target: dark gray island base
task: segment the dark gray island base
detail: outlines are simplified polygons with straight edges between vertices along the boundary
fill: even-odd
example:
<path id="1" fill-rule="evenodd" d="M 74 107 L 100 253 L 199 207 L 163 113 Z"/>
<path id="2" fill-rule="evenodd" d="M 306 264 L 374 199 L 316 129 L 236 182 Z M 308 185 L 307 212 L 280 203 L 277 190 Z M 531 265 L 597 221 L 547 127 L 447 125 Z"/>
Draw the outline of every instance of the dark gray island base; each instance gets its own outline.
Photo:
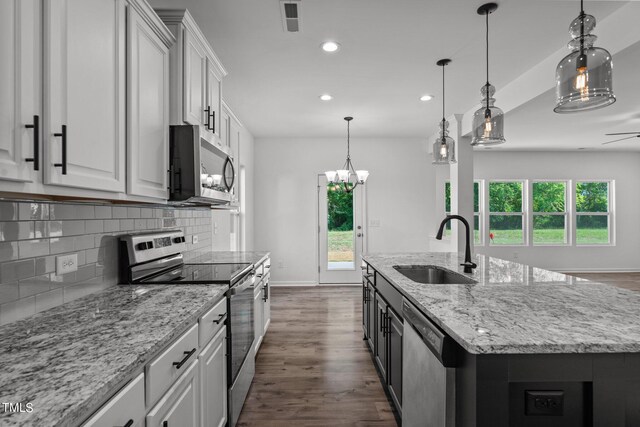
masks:
<path id="1" fill-rule="evenodd" d="M 474 260 L 480 268 L 467 275 L 459 265 L 462 260 L 457 254 L 441 253 L 377 254 L 363 257 L 366 265 L 363 275 L 363 322 L 364 336 L 386 390 L 401 418 L 403 414 L 403 400 L 415 398 L 413 392 L 403 397 L 403 340 L 412 326 L 403 317 L 403 302 L 420 311 L 444 335 L 451 337 L 455 352 L 453 407 L 452 414 L 441 427 L 561 426 L 630 427 L 640 425 L 640 294 L 496 258 L 476 256 Z M 434 265 L 462 274 L 473 280 L 474 284 L 439 284 L 417 283 L 392 268 L 398 265 Z M 420 425 L 403 418 L 404 427 Z"/>

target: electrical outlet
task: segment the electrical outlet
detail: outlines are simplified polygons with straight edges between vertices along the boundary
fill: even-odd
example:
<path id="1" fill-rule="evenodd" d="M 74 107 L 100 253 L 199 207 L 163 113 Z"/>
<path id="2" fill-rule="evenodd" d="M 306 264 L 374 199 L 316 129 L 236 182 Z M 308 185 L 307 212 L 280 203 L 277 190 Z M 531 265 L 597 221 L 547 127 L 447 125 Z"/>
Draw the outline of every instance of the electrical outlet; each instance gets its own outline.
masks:
<path id="1" fill-rule="evenodd" d="M 56 275 L 60 275 L 77 271 L 78 267 L 77 266 L 78 261 L 77 260 L 77 254 L 72 254 L 70 255 L 56 256 Z"/>
<path id="2" fill-rule="evenodd" d="M 564 393 L 562 390 L 552 391 L 548 391 L 526 390 L 525 395 L 525 415 L 538 415 L 559 416 L 563 416 L 563 403 Z"/>
<path id="3" fill-rule="evenodd" d="M 198 235 L 193 235 L 192 238 L 192 242 L 193 244 L 197 244 L 198 242 Z"/>

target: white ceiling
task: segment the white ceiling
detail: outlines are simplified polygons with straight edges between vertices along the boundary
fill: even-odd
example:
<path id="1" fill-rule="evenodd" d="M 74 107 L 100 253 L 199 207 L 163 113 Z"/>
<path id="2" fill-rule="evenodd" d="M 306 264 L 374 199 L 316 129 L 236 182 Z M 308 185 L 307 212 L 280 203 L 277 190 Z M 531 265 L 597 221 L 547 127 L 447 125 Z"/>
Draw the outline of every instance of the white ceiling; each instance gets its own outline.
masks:
<path id="1" fill-rule="evenodd" d="M 423 137 L 434 134 L 441 114 L 441 69 L 434 64 L 438 59 L 448 57 L 454 60 L 447 68 L 447 114 L 466 112 L 480 101 L 479 89 L 484 82 L 484 18 L 476 14 L 476 8 L 485 1 L 453 0 L 301 0 L 302 33 L 294 34 L 283 32 L 278 0 L 150 0 L 154 6 L 189 8 L 229 73 L 224 82 L 224 97 L 255 137 L 340 137 L 345 135 L 344 115 L 353 115 L 352 136 L 357 137 Z M 564 46 L 569 39 L 567 27 L 579 12 L 578 0 L 502 0 L 497 12 L 491 16 L 491 82 L 499 89 Z M 507 136 L 509 149 L 543 149 L 540 139 L 545 139 L 545 148 L 572 147 L 578 142 L 568 139 L 576 130 L 566 123 L 582 123 L 595 113 L 567 117 L 551 114 L 553 93 L 542 95 L 508 114 Z M 634 100 L 619 88 L 625 87 L 623 62 L 638 62 L 637 48 L 626 60 L 624 51 L 615 61 L 615 85 L 620 95 L 618 103 L 601 112 L 620 118 L 614 127 L 589 120 L 589 133 L 594 136 L 609 131 L 624 131 L 631 127 L 623 124 L 625 113 L 637 108 L 638 86 L 632 85 Z M 628 2 L 627 1 L 588 1 L 585 8 L 600 21 Z M 541 124 L 536 133 L 542 138 L 524 137 L 533 134 L 529 117 L 535 116 L 542 122 L 552 121 L 557 128 L 550 132 Z M 342 46 L 338 53 L 326 54 L 319 47 L 324 40 L 337 40 Z M 430 103 L 419 102 L 418 97 L 426 92 L 437 96 Z M 329 92 L 335 100 L 323 103 L 317 97 Z M 549 69 L 549 80 L 553 86 L 554 69 Z M 606 47 L 606 39 L 601 38 L 598 44 Z M 593 139 L 591 146 L 601 141 Z"/>

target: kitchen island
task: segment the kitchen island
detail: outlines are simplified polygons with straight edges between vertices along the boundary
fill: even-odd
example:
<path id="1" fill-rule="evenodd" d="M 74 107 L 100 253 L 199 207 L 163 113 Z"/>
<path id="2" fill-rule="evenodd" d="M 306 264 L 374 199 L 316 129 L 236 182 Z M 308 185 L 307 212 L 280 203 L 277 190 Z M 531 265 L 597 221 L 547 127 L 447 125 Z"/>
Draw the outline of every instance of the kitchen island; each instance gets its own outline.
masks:
<path id="1" fill-rule="evenodd" d="M 564 416 L 543 415 L 545 426 L 568 425 L 567 419 L 581 420 L 578 425 L 627 426 L 640 424 L 640 294 L 634 292 L 500 259 L 484 256 L 473 257 L 478 266 L 473 273 L 463 273 L 462 256 L 452 253 L 413 253 L 409 254 L 375 254 L 362 257 L 366 263 L 364 301 L 376 301 L 378 293 L 391 314 L 378 316 L 379 307 L 366 309 L 365 334 L 374 335 L 370 343 L 375 356 L 380 353 L 375 344 L 379 322 L 388 322 L 381 328 L 393 331 L 391 319 L 402 322 L 402 301 L 408 301 L 459 346 L 456 370 L 456 426 L 478 426 L 539 425 L 540 416 L 525 415 L 525 395 L 527 390 L 562 391 Z M 469 284 L 428 284 L 415 282 L 399 272 L 394 266 L 432 265 L 452 271 L 476 282 Z M 394 360 L 385 360 L 387 377 L 393 377 Z M 394 349 L 388 348 L 384 355 L 393 359 Z M 391 396 L 397 395 L 400 390 L 389 387 Z M 393 399 L 399 407 L 400 399 Z"/>

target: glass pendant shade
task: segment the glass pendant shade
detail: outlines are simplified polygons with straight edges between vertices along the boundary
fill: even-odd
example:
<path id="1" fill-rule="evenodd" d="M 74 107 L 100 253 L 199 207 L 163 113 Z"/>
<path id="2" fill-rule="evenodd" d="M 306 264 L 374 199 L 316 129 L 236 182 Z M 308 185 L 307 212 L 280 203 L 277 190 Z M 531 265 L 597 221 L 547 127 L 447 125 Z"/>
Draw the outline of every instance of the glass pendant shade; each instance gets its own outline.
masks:
<path id="1" fill-rule="evenodd" d="M 328 182 L 330 183 L 334 183 L 336 180 L 337 172 L 335 171 L 326 171 L 325 174 L 326 177 Z"/>
<path id="2" fill-rule="evenodd" d="M 366 181 L 369 175 L 369 172 L 365 170 L 357 170 L 356 172 L 357 178 L 359 183 L 364 184 Z"/>
<path id="3" fill-rule="evenodd" d="M 455 152 L 455 141 L 448 134 L 448 130 L 447 130 L 449 123 L 443 119 L 440 124 L 440 132 L 433 145 L 433 159 L 432 164 L 441 165 L 456 163 Z"/>
<path id="4" fill-rule="evenodd" d="M 573 39 L 567 46 L 573 51 L 560 61 L 556 69 L 556 87 L 557 103 L 554 111 L 558 113 L 567 113 L 594 110 L 613 104 L 616 100 L 612 85 L 612 59 L 610 54 L 607 50 L 593 46 L 597 37 L 589 33 L 595 28 L 596 22 L 592 15 L 582 13 L 570 25 L 569 33 Z"/>
<path id="5" fill-rule="evenodd" d="M 341 182 L 345 182 L 349 181 L 349 170 L 344 169 L 342 170 L 337 170 L 337 174 L 339 179 Z"/>
<path id="6" fill-rule="evenodd" d="M 504 114 L 502 110 L 494 105 L 495 100 L 493 96 L 495 93 L 495 86 L 488 84 L 482 87 L 481 92 L 483 98 L 481 107 L 474 113 L 472 129 L 473 135 L 471 145 L 476 146 L 485 146 L 501 144 L 505 142 L 504 133 Z"/>

